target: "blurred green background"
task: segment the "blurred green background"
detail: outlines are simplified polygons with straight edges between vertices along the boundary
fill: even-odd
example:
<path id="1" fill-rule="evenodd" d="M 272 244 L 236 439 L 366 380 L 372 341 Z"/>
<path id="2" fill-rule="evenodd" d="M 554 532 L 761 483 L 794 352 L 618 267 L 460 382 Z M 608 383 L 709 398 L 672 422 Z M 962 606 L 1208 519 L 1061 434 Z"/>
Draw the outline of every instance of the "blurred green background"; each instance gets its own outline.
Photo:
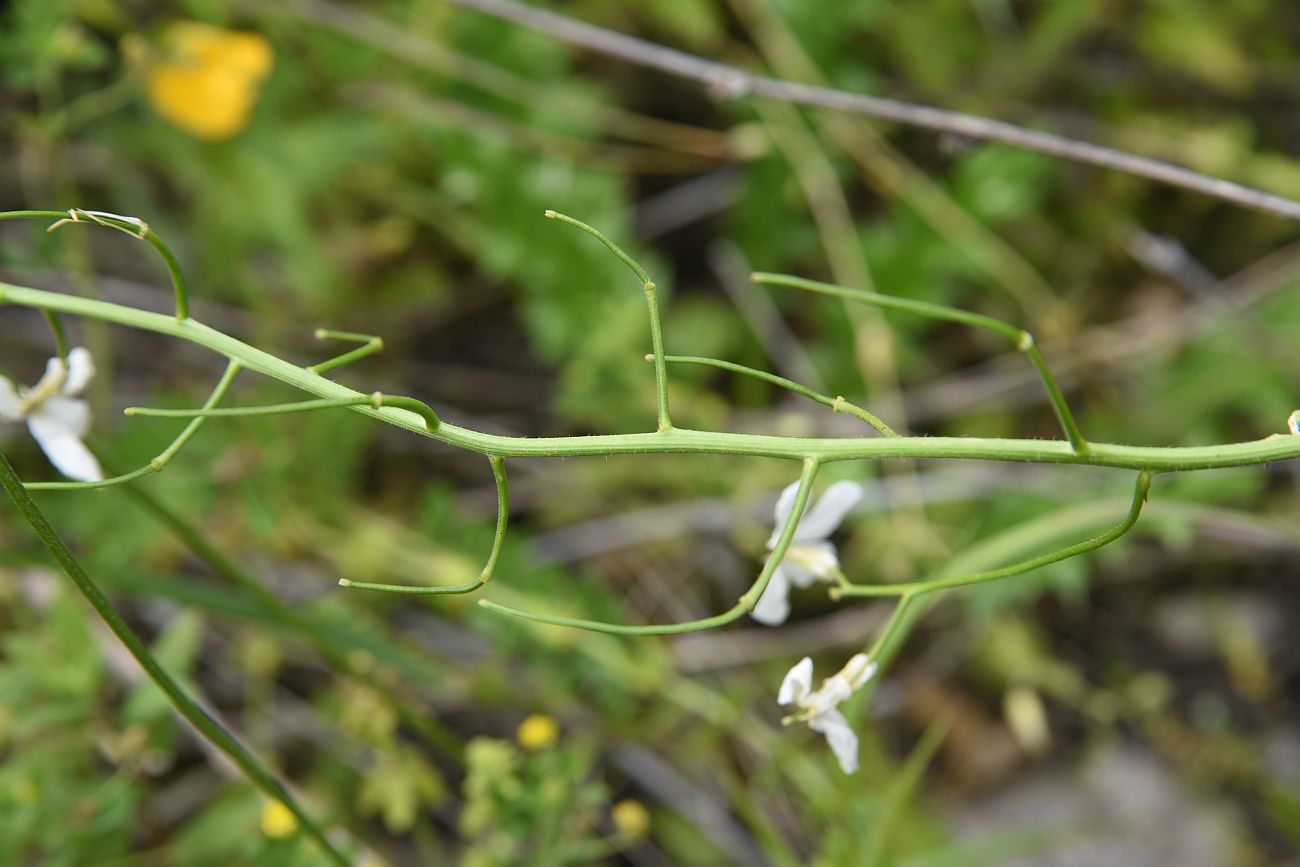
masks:
<path id="1" fill-rule="evenodd" d="M 1300 404 L 1300 255 L 1296 225 L 1134 179 L 998 147 L 706 91 L 441 2 L 16 0 L 0 6 L 0 208 L 93 208 L 143 218 L 179 253 L 201 320 L 305 365 L 337 351 L 312 339 L 319 326 L 381 335 L 386 351 L 336 375 L 359 389 L 413 394 L 459 425 L 521 435 L 639 431 L 653 427 L 654 395 L 642 294 L 619 263 L 589 238 L 541 218 L 550 207 L 595 224 L 641 259 L 663 290 L 667 349 L 768 369 L 859 403 L 914 434 L 1057 437 L 1031 369 L 979 333 L 747 284 L 749 269 L 784 271 L 997 315 L 1035 330 L 1090 439 L 1153 445 L 1203 444 L 1267 436 Z M 397 598 L 339 591 L 336 579 L 452 584 L 474 577 L 491 542 L 495 501 L 487 463 L 344 412 L 212 422 L 164 472 L 141 485 L 288 607 L 276 608 L 191 553 L 145 503 L 123 491 L 41 494 L 40 504 L 166 663 L 300 790 L 311 811 L 364 846 L 367 865 L 692 865 L 1271 864 L 1300 851 L 1300 708 L 1297 475 L 1287 466 L 1160 478 L 1138 531 L 1108 550 L 954 598 L 928 616 L 855 724 L 863 737 L 862 771 L 844 777 L 818 735 L 779 725 L 776 686 L 803 654 L 830 672 L 873 637 L 886 604 L 834 605 L 816 590 L 796 594 L 793 620 L 777 630 L 750 623 L 670 640 L 582 634 L 495 617 L 462 598 Z M 1043 126 L 1300 198 L 1300 7 L 1285 0 L 1014 1 L 1010 0 L 588 0 L 550 5 L 580 19 L 751 69 Z M 317 865 L 323 858 L 176 720 L 6 507 L 0 527 L 0 865 Z M 726 609 L 758 570 L 776 492 L 795 478 L 792 465 L 757 460 L 653 457 L 512 462 L 513 524 L 491 598 L 522 607 L 635 623 L 683 621 Z M 828 468 L 869 488 L 838 540 L 846 572 L 858 581 L 915 581 L 971 547 L 1036 554 L 1034 528 L 1122 515 L 1129 479 L 1103 470 L 935 463 Z M 189 344 L 78 321 L 72 334 L 98 358 L 91 445 L 112 467 L 136 467 L 159 452 L 181 423 L 121 417 L 124 405 L 194 406 L 223 366 Z M 113 231 L 0 223 L 0 279 L 167 311 L 166 276 L 147 248 Z M 730 374 L 673 368 L 674 419 L 680 426 L 802 435 L 862 435 L 860 423 Z M 53 348 L 33 311 L 0 308 L 0 372 L 33 383 Z M 55 477 L 21 425 L 4 425 L 0 444 L 28 481 Z M 243 376 L 231 404 L 291 401 L 287 388 Z"/>

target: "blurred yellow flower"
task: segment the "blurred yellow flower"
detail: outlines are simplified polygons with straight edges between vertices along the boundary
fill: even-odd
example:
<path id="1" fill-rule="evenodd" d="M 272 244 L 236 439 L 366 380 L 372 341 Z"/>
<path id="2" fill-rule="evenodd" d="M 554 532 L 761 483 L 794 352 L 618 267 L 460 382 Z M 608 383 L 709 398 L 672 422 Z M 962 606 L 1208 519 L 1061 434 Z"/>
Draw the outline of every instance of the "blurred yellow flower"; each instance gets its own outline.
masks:
<path id="1" fill-rule="evenodd" d="M 164 30 L 162 55 L 151 60 L 145 68 L 146 97 L 151 106 L 164 120 L 196 138 L 211 141 L 227 139 L 246 129 L 259 94 L 259 86 L 272 69 L 274 58 L 270 43 L 258 33 L 232 31 L 196 22 L 177 22 Z M 124 52 L 131 53 L 129 46 L 124 46 Z"/>
<path id="2" fill-rule="evenodd" d="M 267 802 L 262 811 L 260 826 L 263 834 L 267 837 L 273 839 L 284 839 L 294 834 L 298 829 L 298 822 L 293 813 L 279 800 Z"/>
<path id="3" fill-rule="evenodd" d="M 651 823 L 651 818 L 649 812 L 643 804 L 636 800 L 628 799 L 619 802 L 613 806 L 611 813 L 612 820 L 619 833 L 628 840 L 639 840 L 648 833 Z"/>
<path id="4" fill-rule="evenodd" d="M 548 749 L 554 746 L 558 740 L 559 734 L 558 724 L 551 716 L 540 714 L 529 715 L 522 723 L 517 730 L 517 740 L 522 748 L 529 751 L 538 751 Z"/>

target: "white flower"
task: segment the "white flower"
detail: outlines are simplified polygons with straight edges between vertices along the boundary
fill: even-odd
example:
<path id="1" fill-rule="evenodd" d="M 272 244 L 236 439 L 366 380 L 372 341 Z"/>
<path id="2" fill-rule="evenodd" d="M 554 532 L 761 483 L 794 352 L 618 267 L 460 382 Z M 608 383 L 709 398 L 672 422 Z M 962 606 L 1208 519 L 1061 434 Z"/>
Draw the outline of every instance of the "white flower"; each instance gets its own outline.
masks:
<path id="1" fill-rule="evenodd" d="M 1297 410 L 1288 416 L 1288 428 L 1293 435 L 1300 435 L 1300 410 Z"/>
<path id="2" fill-rule="evenodd" d="M 98 481 L 104 478 L 99 463 L 81 441 L 89 429 L 90 413 L 87 404 L 77 398 L 94 375 L 93 360 L 88 350 L 78 347 L 68 352 L 67 363 L 58 357 L 50 359 L 42 379 L 32 388 L 16 388 L 9 379 L 0 375 L 0 420 L 14 422 L 26 420 L 31 433 L 55 467 L 66 476 L 79 481 Z"/>
<path id="3" fill-rule="evenodd" d="M 790 586 L 807 587 L 817 580 L 834 581 L 841 576 L 835 546 L 827 539 L 838 527 L 847 513 L 863 496 L 863 488 L 854 482 L 840 481 L 830 486 L 818 502 L 809 506 L 803 515 L 782 561 L 777 567 L 751 615 L 756 620 L 769 626 L 783 623 L 789 614 L 788 594 Z M 785 488 L 778 499 L 775 509 L 775 528 L 767 544 L 768 551 L 773 550 L 792 511 L 799 482 Z"/>
<path id="4" fill-rule="evenodd" d="M 813 665 L 811 659 L 806 656 L 788 672 L 780 688 L 778 700 L 781 705 L 796 704 L 801 710 L 784 721 L 805 721 L 812 730 L 823 734 L 845 773 L 852 774 L 858 770 L 858 739 L 837 707 L 871 679 L 878 670 L 878 665 L 865 654 L 860 653 L 853 656 L 838 673 L 823 681 L 822 686 L 814 692 L 811 688 Z"/>

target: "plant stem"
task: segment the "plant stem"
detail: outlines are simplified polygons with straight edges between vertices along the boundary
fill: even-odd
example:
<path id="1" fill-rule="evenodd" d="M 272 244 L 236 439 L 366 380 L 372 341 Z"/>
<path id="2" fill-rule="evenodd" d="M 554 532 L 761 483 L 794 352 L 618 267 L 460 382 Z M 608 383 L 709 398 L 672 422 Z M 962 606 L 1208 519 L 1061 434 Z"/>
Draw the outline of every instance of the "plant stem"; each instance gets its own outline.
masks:
<path id="1" fill-rule="evenodd" d="M 1009 341 L 1016 350 L 1025 353 L 1044 384 L 1050 402 L 1074 453 L 1083 455 L 1088 449 L 1089 445 L 1080 432 L 1062 392 L 1050 371 L 1033 337 L 1029 332 L 992 317 L 942 305 L 891 296 L 867 290 L 857 289 L 786 275 L 758 272 L 751 275 L 752 282 L 767 285 L 778 285 L 856 301 L 884 309 L 898 310 L 936 319 L 955 322 L 994 333 Z"/>
<path id="2" fill-rule="evenodd" d="M 646 298 L 650 323 L 658 409 L 658 432 L 663 433 L 672 429 L 667 393 L 666 370 L 661 320 L 656 293 L 656 285 L 641 266 L 609 238 L 593 227 L 572 217 L 547 209 L 545 216 L 573 226 L 593 236 L 608 248 L 621 261 L 628 266 L 642 283 Z"/>
<path id="3" fill-rule="evenodd" d="M 505 539 L 509 513 L 509 494 L 503 459 L 496 456 L 488 456 L 496 484 L 498 507 L 492 547 L 486 563 L 476 580 L 464 584 L 447 587 L 440 586 L 401 585 L 386 583 L 358 582 L 343 578 L 338 579 L 340 587 L 408 595 L 455 595 L 471 593 L 488 583 L 493 577 Z"/>
<path id="4" fill-rule="evenodd" d="M 191 698 L 155 659 L 149 649 L 117 612 L 98 586 L 82 568 L 41 512 L 4 455 L 0 452 L 0 485 L 64 572 L 166 697 L 179 714 L 237 765 L 252 782 L 268 796 L 283 803 L 294 815 L 305 832 L 319 844 L 334 863 L 347 867 L 352 863 L 326 837 L 322 829 L 300 805 L 288 789 L 273 776 L 252 753 Z"/>
<path id="5" fill-rule="evenodd" d="M 1250 442 L 1192 447 L 1147 447 L 1093 443 L 1080 455 L 1065 441 L 945 437 L 797 438 L 675 429 L 662 433 L 540 438 L 496 436 L 444 423 L 429 431 L 426 419 L 399 410 L 407 407 L 386 395 L 383 407 L 351 406 L 350 410 L 467 450 L 503 458 L 581 456 L 656 453 L 724 454 L 798 460 L 811 456 L 821 461 L 935 458 L 1073 464 L 1166 472 L 1255 465 L 1300 458 L 1300 436 L 1274 435 Z M 191 319 L 180 322 L 171 317 L 95 300 L 0 283 L 0 302 L 103 320 L 187 340 L 238 362 L 241 366 L 322 398 L 355 398 L 363 395 Z"/>
<path id="6" fill-rule="evenodd" d="M 807 504 L 820 463 L 814 458 L 804 458 L 803 469 L 792 508 L 779 537 L 755 582 L 731 609 L 715 616 L 676 624 L 630 626 L 591 620 L 533 613 L 481 599 L 479 605 L 492 611 L 551 625 L 564 626 L 611 634 L 632 635 L 663 635 L 702 631 L 731 623 L 752 610 L 765 591 L 792 541 Z"/>
<path id="7" fill-rule="evenodd" d="M 1114 541 L 1125 534 L 1136 524 L 1148 496 L 1153 474 L 1143 471 L 1138 476 L 1129 512 L 1123 521 L 1103 534 L 1067 547 L 1014 564 L 996 569 L 964 575 L 903 584 L 870 585 L 848 584 L 833 587 L 829 592 L 832 598 L 853 597 L 908 596 L 990 582 L 1026 572 L 1098 549 Z"/>
<path id="8" fill-rule="evenodd" d="M 95 224 L 121 231 L 138 239 L 148 241 L 161 256 L 173 285 L 175 304 L 175 318 L 178 323 L 189 318 L 188 290 L 186 280 L 177 260 L 168 246 L 145 223 L 134 218 L 125 218 L 100 212 L 73 208 L 65 211 L 37 210 L 21 210 L 0 212 L 0 219 L 50 219 L 58 221 L 46 231 L 50 231 L 65 222 Z"/>
<path id="9" fill-rule="evenodd" d="M 842 412 L 857 418 L 874 428 L 884 436 L 895 437 L 901 436 L 878 417 L 841 397 L 832 398 L 786 378 L 764 371 L 752 368 L 728 361 L 703 357 L 668 355 L 664 360 L 669 363 L 689 364 L 714 367 L 754 378 L 788 390 L 831 408 L 836 412 Z"/>
<path id="10" fill-rule="evenodd" d="M 322 375 L 382 351 L 385 346 L 381 337 L 357 333 L 322 329 L 315 331 L 315 337 L 320 340 L 330 339 L 357 342 L 364 345 L 323 362 L 307 367 L 309 371 Z"/>
<path id="11" fill-rule="evenodd" d="M 59 314 L 48 311 L 43 311 L 44 316 L 51 331 L 56 345 L 56 355 L 65 363 L 65 371 L 70 348 Z"/>
<path id="12" fill-rule="evenodd" d="M 501 456 L 491 455 L 489 461 L 493 472 L 496 489 L 498 506 L 492 546 L 487 562 L 480 574 L 479 580 L 485 584 L 491 580 L 495 573 L 503 548 L 508 522 L 510 505 L 508 484 L 504 460 Z"/>
<path id="13" fill-rule="evenodd" d="M 361 674 L 352 655 L 356 649 L 330 623 L 321 621 L 316 612 L 285 603 L 261 582 L 210 543 L 194 525 L 139 485 L 127 485 L 123 491 L 152 517 L 168 528 L 188 550 L 218 576 L 246 592 L 270 619 L 276 629 L 289 629 L 306 637 L 339 673 Z M 458 755 L 461 747 L 455 736 L 423 713 L 416 713 L 409 705 L 410 695 L 384 682 L 375 682 L 375 686 L 388 695 L 400 712 L 405 723 L 435 746 L 452 756 Z"/>
<path id="14" fill-rule="evenodd" d="M 147 464 L 133 471 L 106 479 L 89 482 L 42 482 L 26 483 L 27 490 L 81 490 L 105 488 L 133 481 L 144 476 L 161 471 L 188 442 L 205 422 L 205 418 L 201 416 L 192 420 L 162 452 Z M 206 411 L 215 406 L 224 396 L 240 369 L 238 362 L 230 361 L 225 371 L 203 406 Z"/>
<path id="15" fill-rule="evenodd" d="M 383 406 L 383 396 L 377 393 L 372 395 L 346 398 L 329 398 L 280 404 L 246 407 L 182 409 L 169 409 L 142 407 L 125 407 L 123 414 L 129 416 L 172 418 L 250 417 L 287 414 L 364 405 L 374 407 Z"/>
<path id="16" fill-rule="evenodd" d="M 753 96 L 863 116 L 965 138 L 995 142 L 1064 159 L 1134 175 L 1289 219 L 1300 220 L 1300 202 L 1165 162 L 1066 137 L 961 112 L 760 75 L 583 22 L 539 6 L 508 0 L 449 0 L 455 4 L 547 34 L 554 39 L 702 84 L 719 99 Z"/>

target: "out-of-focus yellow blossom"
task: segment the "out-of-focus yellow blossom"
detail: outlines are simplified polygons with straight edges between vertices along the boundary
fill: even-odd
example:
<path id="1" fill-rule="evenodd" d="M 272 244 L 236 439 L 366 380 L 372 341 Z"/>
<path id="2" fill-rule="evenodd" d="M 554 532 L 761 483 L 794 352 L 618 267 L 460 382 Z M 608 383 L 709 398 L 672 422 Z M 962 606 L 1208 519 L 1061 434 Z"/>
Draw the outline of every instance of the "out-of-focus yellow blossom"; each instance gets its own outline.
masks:
<path id="1" fill-rule="evenodd" d="M 541 714 L 535 714 L 529 716 L 522 722 L 517 731 L 517 740 L 522 748 L 529 751 L 538 751 L 548 749 L 554 746 L 558 740 L 559 734 L 559 728 L 553 717 Z"/>
<path id="2" fill-rule="evenodd" d="M 267 802 L 262 811 L 260 826 L 262 833 L 267 837 L 273 839 L 284 839 L 294 834 L 298 829 L 298 822 L 293 813 L 279 800 Z"/>
<path id="3" fill-rule="evenodd" d="M 619 802 L 612 807 L 611 818 L 618 832 L 625 838 L 629 840 L 639 840 L 648 833 L 651 823 L 651 818 L 649 812 L 643 804 L 636 800 L 628 799 Z"/>
<path id="4" fill-rule="evenodd" d="M 270 43 L 258 33 L 232 31 L 198 22 L 177 22 L 163 32 L 161 53 L 147 61 L 144 72 L 146 96 L 150 105 L 164 120 L 196 138 L 211 141 L 229 139 L 246 128 L 259 95 L 260 85 L 272 69 L 274 58 Z M 138 42 L 123 45 L 124 54 L 138 54 Z"/>

